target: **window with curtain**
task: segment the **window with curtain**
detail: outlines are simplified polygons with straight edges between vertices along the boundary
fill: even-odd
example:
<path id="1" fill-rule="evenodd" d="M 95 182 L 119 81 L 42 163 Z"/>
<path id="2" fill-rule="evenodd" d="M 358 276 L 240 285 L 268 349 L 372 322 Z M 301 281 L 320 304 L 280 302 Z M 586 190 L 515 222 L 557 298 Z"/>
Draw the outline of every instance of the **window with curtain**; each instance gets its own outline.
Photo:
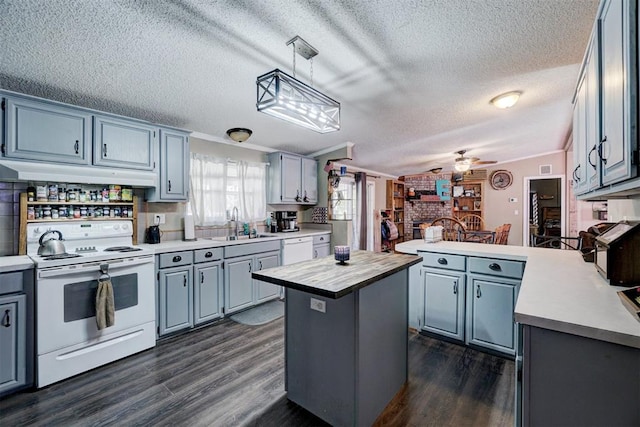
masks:
<path id="1" fill-rule="evenodd" d="M 196 225 L 203 226 L 217 226 L 224 225 L 230 220 L 234 206 L 238 209 L 239 216 L 238 220 L 245 222 L 263 221 L 266 217 L 266 163 L 257 163 L 217 158 L 197 153 L 191 153 L 190 190 L 190 203 Z"/>

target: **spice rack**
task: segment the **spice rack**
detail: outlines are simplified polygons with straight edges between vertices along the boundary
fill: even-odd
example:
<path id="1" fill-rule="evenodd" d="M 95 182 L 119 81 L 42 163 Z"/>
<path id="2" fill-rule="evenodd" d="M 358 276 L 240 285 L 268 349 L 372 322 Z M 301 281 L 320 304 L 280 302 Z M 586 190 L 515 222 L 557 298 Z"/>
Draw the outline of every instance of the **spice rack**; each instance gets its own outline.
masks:
<path id="1" fill-rule="evenodd" d="M 20 213 L 19 250 L 19 255 L 25 255 L 27 243 L 26 240 L 28 223 L 42 223 L 84 221 L 98 221 L 121 220 L 126 219 L 132 221 L 133 239 L 133 245 L 137 244 L 137 228 L 138 206 L 138 200 L 137 196 L 133 196 L 131 202 L 125 201 L 98 202 L 96 201 L 78 202 L 72 201 L 28 201 L 27 197 L 27 193 L 20 193 Z M 87 208 L 91 207 L 103 209 L 108 207 L 109 211 L 109 215 L 95 216 L 68 217 L 48 218 L 36 218 L 30 219 L 28 214 L 29 208 L 41 208 L 45 206 L 51 206 L 51 208 L 70 207 L 81 207 Z M 122 216 L 111 216 L 112 208 L 120 209 L 120 213 L 125 207 L 132 215 Z"/>

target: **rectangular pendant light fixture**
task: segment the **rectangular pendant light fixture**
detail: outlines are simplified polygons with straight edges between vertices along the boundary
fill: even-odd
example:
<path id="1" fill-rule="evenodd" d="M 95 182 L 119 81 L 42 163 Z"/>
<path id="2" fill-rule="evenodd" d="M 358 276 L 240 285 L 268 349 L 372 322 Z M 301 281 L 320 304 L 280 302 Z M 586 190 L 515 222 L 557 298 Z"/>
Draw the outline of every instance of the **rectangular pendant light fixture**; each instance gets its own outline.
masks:
<path id="1" fill-rule="evenodd" d="M 312 130 L 321 133 L 333 132 L 340 130 L 340 103 L 327 96 L 315 89 L 278 69 L 262 75 L 257 78 L 257 110 L 264 113 Z M 294 76 L 295 74 L 295 56 L 296 52 L 307 59 L 317 55 L 317 51 L 302 39 L 297 36 L 286 43 L 294 45 Z"/>

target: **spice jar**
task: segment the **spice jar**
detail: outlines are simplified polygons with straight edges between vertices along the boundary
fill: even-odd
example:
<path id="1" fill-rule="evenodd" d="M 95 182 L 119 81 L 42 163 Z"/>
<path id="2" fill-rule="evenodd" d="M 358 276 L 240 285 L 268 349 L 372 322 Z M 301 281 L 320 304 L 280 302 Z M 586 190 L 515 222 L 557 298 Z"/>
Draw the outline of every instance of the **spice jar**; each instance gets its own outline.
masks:
<path id="1" fill-rule="evenodd" d="M 121 186 L 119 185 L 110 185 L 109 188 L 109 201 L 112 202 L 116 201 L 120 201 L 121 196 L 120 191 L 121 193 Z"/>
<path id="2" fill-rule="evenodd" d="M 68 211 L 66 206 L 60 206 L 58 209 L 60 219 L 61 218 L 67 218 L 68 216 Z"/>
<path id="3" fill-rule="evenodd" d="M 63 202 L 67 200 L 67 193 L 66 188 L 61 187 L 58 191 L 58 200 Z"/>
<path id="4" fill-rule="evenodd" d="M 86 218 L 87 216 L 88 211 L 86 206 L 81 206 L 80 209 L 80 217 L 82 218 Z"/>
<path id="5" fill-rule="evenodd" d="M 74 208 L 73 206 L 73 218 L 79 218 L 81 217 L 80 208 L 79 206 L 75 206 Z"/>
<path id="6" fill-rule="evenodd" d="M 103 216 L 105 217 L 109 217 L 110 215 L 110 208 L 108 207 L 104 207 L 102 211 L 103 212 Z"/>
<path id="7" fill-rule="evenodd" d="M 74 188 L 69 188 L 67 192 L 67 201 L 72 202 L 76 202 L 78 199 L 78 189 Z"/>
<path id="8" fill-rule="evenodd" d="M 27 189 L 27 200 L 30 201 L 35 201 L 36 199 L 36 191 L 35 187 L 31 186 L 30 185 Z"/>
<path id="9" fill-rule="evenodd" d="M 59 217 L 59 210 L 55 208 L 52 208 L 51 211 L 51 218 L 54 219 L 58 219 Z"/>
<path id="10" fill-rule="evenodd" d="M 109 189 L 106 187 L 104 187 L 101 192 L 101 194 L 102 202 L 105 203 L 109 202 Z"/>
<path id="11" fill-rule="evenodd" d="M 47 201 L 48 197 L 48 191 L 47 186 L 43 185 L 37 185 L 36 188 L 36 200 L 39 201 Z"/>
<path id="12" fill-rule="evenodd" d="M 48 187 L 48 200 L 50 201 L 57 202 L 58 200 L 58 185 L 56 184 L 50 184 Z"/>
<path id="13" fill-rule="evenodd" d="M 51 206 L 44 206 L 43 209 L 42 214 L 44 219 L 51 219 L 51 214 L 52 214 L 51 210 Z"/>
<path id="14" fill-rule="evenodd" d="M 29 206 L 28 208 L 27 206 L 27 219 L 30 220 L 35 219 L 35 209 L 33 206 Z"/>
<path id="15" fill-rule="evenodd" d="M 81 203 L 85 203 L 87 200 L 87 195 L 85 190 L 80 190 L 78 194 L 78 199 Z"/>

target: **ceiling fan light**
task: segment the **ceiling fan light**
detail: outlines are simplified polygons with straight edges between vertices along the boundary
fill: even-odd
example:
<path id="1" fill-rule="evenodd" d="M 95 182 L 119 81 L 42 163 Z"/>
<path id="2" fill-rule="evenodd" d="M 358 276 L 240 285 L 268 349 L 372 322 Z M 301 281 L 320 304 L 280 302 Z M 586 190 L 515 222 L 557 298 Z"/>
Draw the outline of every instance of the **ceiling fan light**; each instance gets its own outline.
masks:
<path id="1" fill-rule="evenodd" d="M 490 102 L 492 104 L 496 107 L 502 109 L 510 108 L 516 104 L 519 98 L 522 93 L 521 91 L 513 91 L 504 93 L 493 98 Z"/>
<path id="2" fill-rule="evenodd" d="M 454 169 L 458 172 L 465 172 L 469 170 L 471 165 L 471 162 L 466 159 L 461 161 L 456 161 L 454 165 Z"/>
<path id="3" fill-rule="evenodd" d="M 252 134 L 252 130 L 245 128 L 234 128 L 227 130 L 227 134 L 230 138 L 236 142 L 240 143 L 246 141 Z"/>

